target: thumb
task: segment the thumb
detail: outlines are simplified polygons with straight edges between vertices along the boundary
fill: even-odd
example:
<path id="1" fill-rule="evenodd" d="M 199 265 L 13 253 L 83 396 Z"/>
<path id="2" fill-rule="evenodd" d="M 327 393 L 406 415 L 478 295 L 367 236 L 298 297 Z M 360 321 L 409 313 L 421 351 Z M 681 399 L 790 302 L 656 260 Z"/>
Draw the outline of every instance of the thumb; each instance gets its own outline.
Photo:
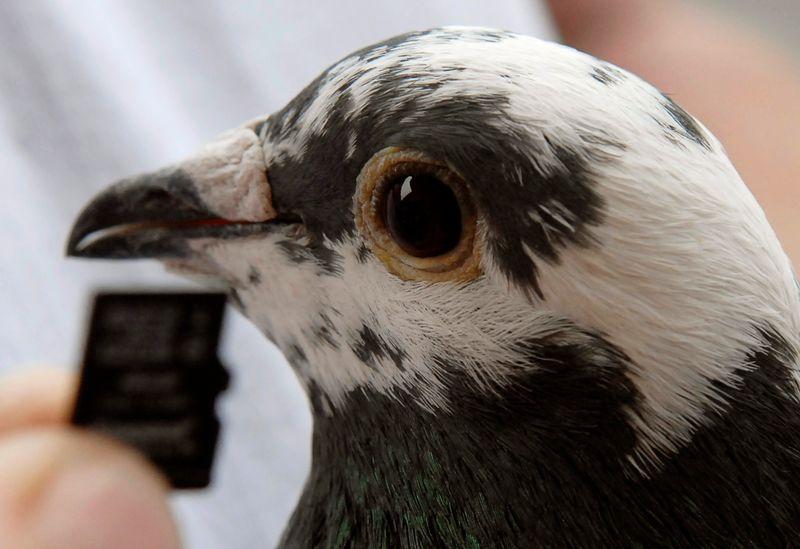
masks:
<path id="1" fill-rule="evenodd" d="M 17 404 L 0 416 L 0 547 L 43 549 L 68 547 L 77 549 L 130 548 L 176 549 L 180 546 L 178 534 L 167 503 L 167 484 L 158 472 L 138 453 L 108 438 L 60 424 L 65 416 L 64 405 L 70 402 L 73 386 L 70 382 L 43 383 L 44 377 L 19 377 L 0 384 L 0 402 Z"/>
<path id="2" fill-rule="evenodd" d="M 42 429 L 17 434 L 4 438 L 0 444 L 0 547 L 39 548 L 138 548 L 171 549 L 179 547 L 178 535 L 167 504 L 166 484 L 154 470 L 138 455 L 114 442 L 92 434 L 66 429 Z"/>

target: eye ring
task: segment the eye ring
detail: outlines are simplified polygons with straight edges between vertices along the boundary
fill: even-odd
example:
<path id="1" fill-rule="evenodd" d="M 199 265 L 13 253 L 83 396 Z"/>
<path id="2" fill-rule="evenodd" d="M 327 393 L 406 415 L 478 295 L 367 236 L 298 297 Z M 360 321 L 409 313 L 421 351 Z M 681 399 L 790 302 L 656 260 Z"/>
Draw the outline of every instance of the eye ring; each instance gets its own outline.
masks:
<path id="1" fill-rule="evenodd" d="M 389 147 L 378 152 L 364 165 L 358 177 L 354 204 L 356 224 L 371 250 L 387 267 L 394 274 L 406 280 L 443 281 L 447 280 L 468 281 L 480 274 L 479 232 L 475 206 L 463 177 L 448 166 L 415 149 Z M 386 223 L 383 212 L 391 185 L 405 175 L 421 175 L 434 178 L 448 187 L 457 202 L 461 221 L 461 229 L 456 244 L 439 255 L 421 256 L 414 255 L 398 243 Z"/>

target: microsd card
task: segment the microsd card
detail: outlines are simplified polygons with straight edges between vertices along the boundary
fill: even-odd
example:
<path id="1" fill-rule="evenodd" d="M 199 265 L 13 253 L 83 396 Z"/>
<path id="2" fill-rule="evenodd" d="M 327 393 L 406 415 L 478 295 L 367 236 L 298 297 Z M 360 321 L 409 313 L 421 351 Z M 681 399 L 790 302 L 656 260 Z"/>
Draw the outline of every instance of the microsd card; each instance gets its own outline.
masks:
<path id="1" fill-rule="evenodd" d="M 217 355 L 226 298 L 225 294 L 187 293 L 103 293 L 96 296 L 85 351 L 76 403 L 72 419 L 73 424 L 112 436 L 134 447 L 147 456 L 165 474 L 174 488 L 202 488 L 208 486 L 219 430 L 219 422 L 215 412 L 216 397 L 228 386 L 229 376 Z"/>

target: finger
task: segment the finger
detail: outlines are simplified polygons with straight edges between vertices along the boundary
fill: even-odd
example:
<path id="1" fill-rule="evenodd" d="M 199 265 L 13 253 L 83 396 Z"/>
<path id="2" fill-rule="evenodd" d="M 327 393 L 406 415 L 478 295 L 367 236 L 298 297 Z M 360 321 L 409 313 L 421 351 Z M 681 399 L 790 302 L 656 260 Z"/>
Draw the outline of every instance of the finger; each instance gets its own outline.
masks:
<path id="1" fill-rule="evenodd" d="M 179 547 L 179 537 L 166 500 L 167 486 L 163 478 L 138 454 L 108 439 L 80 430 L 50 428 L 11 434 L 0 441 L 0 547 L 31 548 L 42 549 L 64 547 L 92 549 L 113 547 L 122 549 L 135 548 L 173 549 Z"/>
<path id="2" fill-rule="evenodd" d="M 562 36 L 568 43 L 572 43 L 580 38 L 597 34 L 613 23 L 635 24 L 653 3 L 647 0 L 607 0 L 601 3 L 594 0 L 547 0 L 547 4 L 558 29 Z"/>
<path id="3" fill-rule="evenodd" d="M 41 369 L 13 374 L 0 379 L 0 435 L 19 429 L 63 423 L 67 422 L 76 389 L 76 379 L 73 374 L 58 370 Z"/>

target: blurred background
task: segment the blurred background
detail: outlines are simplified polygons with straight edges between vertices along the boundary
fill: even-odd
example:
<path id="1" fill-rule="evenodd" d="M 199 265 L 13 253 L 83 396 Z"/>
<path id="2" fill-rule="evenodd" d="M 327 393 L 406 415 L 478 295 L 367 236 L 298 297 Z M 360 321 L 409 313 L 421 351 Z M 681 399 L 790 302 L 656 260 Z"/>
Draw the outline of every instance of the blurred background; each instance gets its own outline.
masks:
<path id="1" fill-rule="evenodd" d="M 721 13 L 743 25 L 757 28 L 760 32 L 786 47 L 791 52 L 796 56 L 800 55 L 800 3 L 794 0 L 700 0 L 704 3 Z"/>
<path id="2" fill-rule="evenodd" d="M 0 298 L 4 304 L 0 340 L 0 375 L 29 367 L 34 363 L 71 367 L 80 362 L 84 320 L 91 293 L 97 288 L 166 287 L 185 286 L 154 264 L 65 261 L 62 250 L 72 219 L 92 195 L 112 181 L 178 161 L 213 136 L 259 114 L 275 111 L 327 66 L 357 48 L 409 30 L 449 24 L 497 27 L 569 43 L 636 72 L 666 91 L 716 133 L 762 204 L 793 259 L 800 260 L 800 75 L 800 4 L 795 0 L 709 0 L 687 4 L 666 0 L 554 0 L 550 3 L 533 0 L 408 0 L 402 3 L 349 0 L 339 2 L 230 0 L 3 0 L 0 7 Z M 284 359 L 245 320 L 230 311 L 222 357 L 234 373 L 233 387 L 222 402 L 223 436 L 212 490 L 175 496 L 173 503 L 187 548 L 274 546 L 298 495 L 308 467 L 310 421 L 304 395 Z"/>

